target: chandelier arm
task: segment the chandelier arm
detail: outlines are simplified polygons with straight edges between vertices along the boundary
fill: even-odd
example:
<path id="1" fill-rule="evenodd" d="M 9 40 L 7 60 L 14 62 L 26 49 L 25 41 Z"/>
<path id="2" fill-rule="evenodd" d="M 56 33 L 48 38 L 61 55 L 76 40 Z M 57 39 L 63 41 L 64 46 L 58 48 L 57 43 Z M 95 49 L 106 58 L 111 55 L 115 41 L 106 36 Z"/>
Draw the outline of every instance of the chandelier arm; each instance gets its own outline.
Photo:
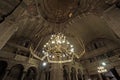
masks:
<path id="1" fill-rule="evenodd" d="M 80 57 L 84 55 L 85 53 L 85 48 L 84 50 L 81 54 Z"/>
<path id="2" fill-rule="evenodd" d="M 73 61 L 73 59 L 61 61 L 53 61 L 48 59 L 48 62 L 51 63 L 65 63 Z"/>
<path id="3" fill-rule="evenodd" d="M 85 54 L 85 50 L 83 50 L 79 56 L 75 53 L 73 54 L 78 58 L 79 58 L 83 55 Z"/>
<path id="4" fill-rule="evenodd" d="M 85 47 L 83 41 L 80 39 L 76 38 L 77 42 L 78 40 L 79 46 L 80 44 L 82 48 L 85 49 Z"/>
<path id="5" fill-rule="evenodd" d="M 30 53 L 31 53 L 33 57 L 37 58 L 39 60 L 43 60 L 39 57 L 38 57 L 32 49 L 30 46 Z"/>
<path id="6" fill-rule="evenodd" d="M 48 56 L 46 54 L 45 56 L 40 59 L 43 60 Z"/>
<path id="7" fill-rule="evenodd" d="M 67 60 L 57 61 L 50 60 L 48 56 L 47 57 L 48 62 L 51 63 L 65 63 L 73 61 L 73 59 L 74 55 L 72 55 L 71 59 Z"/>
<path id="8" fill-rule="evenodd" d="M 71 60 L 68 60 L 64 61 L 49 61 L 49 63 L 65 63 L 73 61 Z"/>
<path id="9" fill-rule="evenodd" d="M 55 47 L 51 48 L 51 46 L 48 51 L 54 50 Z"/>
<path id="10" fill-rule="evenodd" d="M 83 49 L 84 50 L 85 50 L 85 46 L 83 41 L 81 40 L 83 39 L 80 39 L 76 38 L 77 42 L 78 40 L 79 46 L 80 44 Z"/>
<path id="11" fill-rule="evenodd" d="M 79 58 L 79 57 L 75 52 L 73 55 L 78 58 Z"/>
<path id="12" fill-rule="evenodd" d="M 66 53 L 68 53 L 69 55 L 69 53 L 66 49 Z"/>

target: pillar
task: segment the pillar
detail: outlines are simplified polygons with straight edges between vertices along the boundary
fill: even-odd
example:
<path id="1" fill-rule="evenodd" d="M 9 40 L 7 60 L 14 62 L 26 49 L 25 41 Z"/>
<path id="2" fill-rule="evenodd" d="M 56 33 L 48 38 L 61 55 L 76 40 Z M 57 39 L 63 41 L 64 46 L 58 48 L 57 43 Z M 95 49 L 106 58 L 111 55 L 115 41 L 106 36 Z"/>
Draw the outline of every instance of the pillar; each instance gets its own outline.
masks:
<path id="1" fill-rule="evenodd" d="M 9 72 L 9 70 L 6 70 L 6 72 L 2 80 L 5 80 Z"/>
<path id="2" fill-rule="evenodd" d="M 103 80 L 101 73 L 98 73 L 98 75 L 100 79 L 101 80 Z M 98 65 L 99 65 L 99 63 L 96 57 L 94 57 L 94 58 Z"/>
<path id="3" fill-rule="evenodd" d="M 115 68 L 116 67 L 110 69 L 110 70 L 117 80 L 120 80 L 120 77 L 118 73 Z"/>
<path id="4" fill-rule="evenodd" d="M 49 80 L 63 80 L 63 69 L 62 64 L 58 64 L 60 63 L 56 64 L 52 64 L 51 77 L 51 79 Z"/>
<path id="5" fill-rule="evenodd" d="M 103 80 L 101 75 L 102 74 L 98 73 L 100 80 Z"/>
<path id="6" fill-rule="evenodd" d="M 106 78 L 103 73 L 100 73 L 100 74 L 102 78 L 102 80 L 106 80 Z"/>
<path id="7" fill-rule="evenodd" d="M 22 75 L 21 80 L 23 80 L 27 72 L 25 70 Z"/>
<path id="8" fill-rule="evenodd" d="M 0 24 L 0 49 L 4 48 L 3 47 L 11 37 L 17 30 L 19 28 L 17 27 L 16 26 L 12 24 L 11 26 L 10 23 L 4 22 Z"/>

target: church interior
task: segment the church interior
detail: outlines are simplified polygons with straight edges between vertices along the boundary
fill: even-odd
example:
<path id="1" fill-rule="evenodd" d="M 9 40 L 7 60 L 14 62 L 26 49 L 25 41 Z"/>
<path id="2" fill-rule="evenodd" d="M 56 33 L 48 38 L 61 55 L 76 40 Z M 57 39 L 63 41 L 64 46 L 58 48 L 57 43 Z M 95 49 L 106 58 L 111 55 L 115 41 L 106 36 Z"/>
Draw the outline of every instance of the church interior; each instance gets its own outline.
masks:
<path id="1" fill-rule="evenodd" d="M 0 80 L 120 80 L 120 0 L 0 0 Z"/>

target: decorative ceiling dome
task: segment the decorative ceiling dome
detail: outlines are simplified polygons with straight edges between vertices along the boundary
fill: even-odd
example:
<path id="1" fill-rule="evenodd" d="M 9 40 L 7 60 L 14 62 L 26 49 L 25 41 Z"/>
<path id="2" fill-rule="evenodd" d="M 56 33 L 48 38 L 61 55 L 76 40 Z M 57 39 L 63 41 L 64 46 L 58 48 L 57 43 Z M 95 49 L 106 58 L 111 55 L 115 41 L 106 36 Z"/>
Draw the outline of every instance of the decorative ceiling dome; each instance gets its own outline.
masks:
<path id="1" fill-rule="evenodd" d="M 79 6 L 80 2 L 80 0 L 41 0 L 40 4 L 40 8 L 42 16 L 48 21 L 51 22 L 60 23 L 64 22 L 70 18 L 74 15 L 75 15 L 76 12 Z"/>

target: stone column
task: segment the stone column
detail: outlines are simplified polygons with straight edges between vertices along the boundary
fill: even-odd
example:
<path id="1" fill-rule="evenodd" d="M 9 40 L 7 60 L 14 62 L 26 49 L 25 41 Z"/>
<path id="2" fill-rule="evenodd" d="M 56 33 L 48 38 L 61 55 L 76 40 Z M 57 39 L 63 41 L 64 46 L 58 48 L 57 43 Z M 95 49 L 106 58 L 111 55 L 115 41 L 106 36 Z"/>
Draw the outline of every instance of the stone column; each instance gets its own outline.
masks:
<path id="1" fill-rule="evenodd" d="M 5 80 L 9 72 L 9 70 L 6 70 L 6 72 L 2 80 Z"/>
<path id="2" fill-rule="evenodd" d="M 99 72 L 98 75 L 100 79 L 101 80 L 103 80 L 101 74 Z M 98 65 L 99 65 L 99 62 L 95 56 L 94 58 Z"/>
<path id="3" fill-rule="evenodd" d="M 23 80 L 27 72 L 25 70 L 22 75 L 21 80 Z"/>
<path id="4" fill-rule="evenodd" d="M 103 80 L 101 74 L 99 72 L 98 75 L 100 79 L 101 80 Z"/>
<path id="5" fill-rule="evenodd" d="M 4 48 L 3 47 L 14 33 L 17 31 L 18 27 L 15 26 L 15 25 L 5 22 L 4 22 L 0 24 L 0 49 Z"/>
<path id="6" fill-rule="evenodd" d="M 40 72 L 39 74 L 39 69 L 37 69 L 36 78 L 35 80 L 39 80 Z"/>
<path id="7" fill-rule="evenodd" d="M 62 64 L 52 64 L 51 77 L 51 79 L 49 80 L 63 80 L 63 69 Z"/>

